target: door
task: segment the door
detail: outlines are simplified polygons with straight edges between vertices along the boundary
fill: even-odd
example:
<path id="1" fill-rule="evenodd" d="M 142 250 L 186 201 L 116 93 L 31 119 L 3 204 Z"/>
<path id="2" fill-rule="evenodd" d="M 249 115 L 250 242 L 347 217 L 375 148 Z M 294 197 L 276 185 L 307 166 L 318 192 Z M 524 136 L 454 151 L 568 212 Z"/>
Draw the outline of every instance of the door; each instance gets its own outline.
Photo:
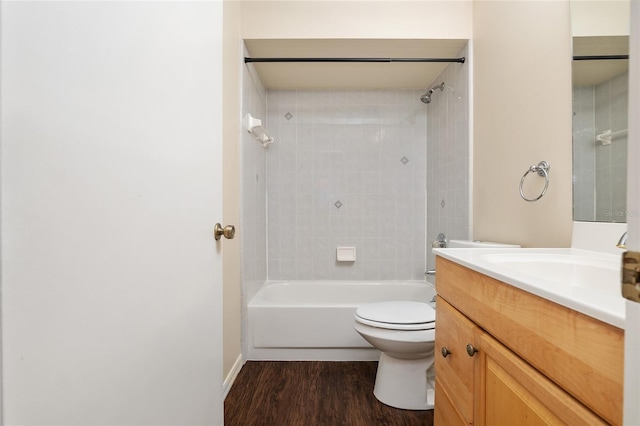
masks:
<path id="1" fill-rule="evenodd" d="M 2 2 L 2 159 L 2 253 L 3 415 L 5 424 L 137 424 L 223 424 L 221 243 L 214 240 L 213 227 L 222 217 L 221 152 L 221 62 L 222 2 Z"/>
<path id="2" fill-rule="evenodd" d="M 640 3 L 632 0 L 631 5 L 630 53 L 629 68 L 629 139 L 627 203 L 628 215 L 628 235 L 627 246 L 629 250 L 640 252 L 640 169 L 637 164 L 640 157 L 640 124 L 637 119 L 640 115 Z M 640 424 L 640 371 L 640 304 L 632 301 L 627 301 L 626 312 L 625 341 L 625 376 L 624 399 L 624 424 Z"/>

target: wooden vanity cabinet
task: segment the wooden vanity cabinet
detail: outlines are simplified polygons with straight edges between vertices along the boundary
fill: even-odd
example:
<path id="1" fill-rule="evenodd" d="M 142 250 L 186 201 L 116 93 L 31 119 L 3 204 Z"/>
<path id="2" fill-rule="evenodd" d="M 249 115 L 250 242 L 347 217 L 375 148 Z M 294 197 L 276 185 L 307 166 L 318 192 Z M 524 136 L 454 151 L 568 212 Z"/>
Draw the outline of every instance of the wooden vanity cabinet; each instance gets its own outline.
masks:
<path id="1" fill-rule="evenodd" d="M 623 331 L 439 257 L 437 261 L 438 278 L 436 282 L 438 297 L 436 305 L 437 317 L 435 358 L 436 380 L 435 425 L 485 425 L 490 426 L 554 424 L 622 424 Z"/>

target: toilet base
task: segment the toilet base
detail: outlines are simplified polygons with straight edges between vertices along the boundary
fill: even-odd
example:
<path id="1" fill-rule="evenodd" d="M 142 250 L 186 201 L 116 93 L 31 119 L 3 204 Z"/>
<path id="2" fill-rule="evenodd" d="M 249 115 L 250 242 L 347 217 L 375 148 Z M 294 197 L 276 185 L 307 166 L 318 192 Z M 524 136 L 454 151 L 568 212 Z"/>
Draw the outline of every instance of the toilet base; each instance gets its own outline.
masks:
<path id="1" fill-rule="evenodd" d="M 396 359 L 382 352 L 378 365 L 374 393 L 379 401 L 385 404 L 396 408 L 412 410 L 429 410 L 434 408 L 434 380 L 433 355 L 427 358 L 417 359 Z"/>

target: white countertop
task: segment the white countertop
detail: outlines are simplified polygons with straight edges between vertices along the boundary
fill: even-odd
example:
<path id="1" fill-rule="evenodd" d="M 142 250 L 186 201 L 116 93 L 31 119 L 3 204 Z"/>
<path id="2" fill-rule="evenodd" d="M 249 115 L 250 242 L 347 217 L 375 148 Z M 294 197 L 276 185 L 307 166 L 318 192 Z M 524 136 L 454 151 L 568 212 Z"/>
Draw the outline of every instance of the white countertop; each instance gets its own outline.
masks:
<path id="1" fill-rule="evenodd" d="M 567 248 L 552 249 L 543 248 L 447 248 L 445 249 L 432 249 L 435 254 L 510 285 L 592 317 L 624 330 L 625 322 L 625 300 L 621 294 L 621 255 L 609 254 L 591 251 Z"/>

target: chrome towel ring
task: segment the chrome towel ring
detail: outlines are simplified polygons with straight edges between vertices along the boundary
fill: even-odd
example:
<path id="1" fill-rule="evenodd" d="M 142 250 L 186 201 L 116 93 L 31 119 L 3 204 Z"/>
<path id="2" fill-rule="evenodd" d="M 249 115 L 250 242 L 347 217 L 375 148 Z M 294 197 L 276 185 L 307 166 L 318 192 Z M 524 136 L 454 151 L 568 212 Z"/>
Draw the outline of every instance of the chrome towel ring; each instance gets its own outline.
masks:
<path id="1" fill-rule="evenodd" d="M 542 198 L 545 194 L 548 188 L 549 182 L 549 171 L 550 167 L 549 163 L 545 161 L 541 161 L 538 165 L 532 165 L 525 173 L 521 179 L 519 189 L 520 195 L 524 201 L 531 202 L 536 201 Z M 524 194 L 523 188 L 523 184 L 527 175 L 532 172 L 536 172 L 540 177 L 545 177 L 545 185 L 541 193 L 538 197 L 534 198 L 527 198 Z"/>

